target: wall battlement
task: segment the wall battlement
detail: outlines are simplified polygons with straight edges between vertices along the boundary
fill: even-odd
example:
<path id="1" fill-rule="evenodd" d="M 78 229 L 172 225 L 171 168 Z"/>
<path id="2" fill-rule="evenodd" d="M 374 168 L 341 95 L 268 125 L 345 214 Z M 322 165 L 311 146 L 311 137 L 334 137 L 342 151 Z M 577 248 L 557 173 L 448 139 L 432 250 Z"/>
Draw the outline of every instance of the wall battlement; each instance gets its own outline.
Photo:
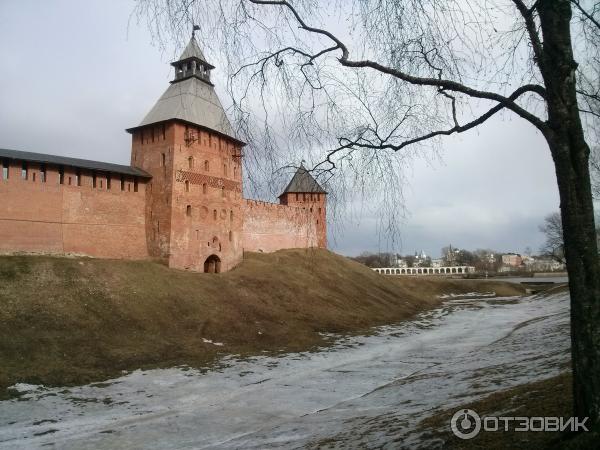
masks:
<path id="1" fill-rule="evenodd" d="M 0 252 L 74 253 L 97 257 L 137 259 L 156 258 L 175 268 L 203 272 L 228 271 L 242 261 L 244 251 L 269 252 L 285 248 L 326 247 L 326 193 L 301 165 L 281 196 L 279 204 L 242 198 L 242 149 L 246 144 L 237 138 L 210 81 L 210 72 L 214 67 L 205 61 L 193 35 L 182 58 L 172 64 L 176 70 L 175 78 L 140 124 L 127 130 L 132 135 L 130 166 L 0 149 Z"/>

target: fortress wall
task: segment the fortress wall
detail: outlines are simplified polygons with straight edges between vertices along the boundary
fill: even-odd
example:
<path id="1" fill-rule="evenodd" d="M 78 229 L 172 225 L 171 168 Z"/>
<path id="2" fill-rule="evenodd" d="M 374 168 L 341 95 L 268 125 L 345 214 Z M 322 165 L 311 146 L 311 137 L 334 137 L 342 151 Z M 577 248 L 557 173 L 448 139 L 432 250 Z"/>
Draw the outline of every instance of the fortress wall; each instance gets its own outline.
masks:
<path id="1" fill-rule="evenodd" d="M 63 185 L 59 184 L 58 168 L 47 167 L 47 179 L 44 183 L 38 167 L 32 163 L 28 165 L 28 180 L 21 179 L 21 162 L 11 161 L 8 179 L 4 179 L 0 171 L 0 252 L 73 253 L 98 257 L 139 259 L 147 256 L 144 213 L 145 203 L 144 183 L 141 179 L 137 184 L 138 191 L 134 192 L 134 179 L 127 179 L 122 192 L 120 184 L 120 175 L 113 175 L 111 190 L 107 189 L 106 176 L 96 176 L 96 188 L 92 187 L 92 174 L 84 171 L 79 172 L 81 186 L 77 186 L 75 169 L 65 168 Z"/>
<path id="2" fill-rule="evenodd" d="M 276 204 L 254 200 L 244 200 L 242 207 L 244 213 L 243 234 L 243 246 L 245 251 L 261 252 L 272 252 L 287 248 L 297 248 L 318 247 L 318 240 L 316 218 L 306 208 Z"/>

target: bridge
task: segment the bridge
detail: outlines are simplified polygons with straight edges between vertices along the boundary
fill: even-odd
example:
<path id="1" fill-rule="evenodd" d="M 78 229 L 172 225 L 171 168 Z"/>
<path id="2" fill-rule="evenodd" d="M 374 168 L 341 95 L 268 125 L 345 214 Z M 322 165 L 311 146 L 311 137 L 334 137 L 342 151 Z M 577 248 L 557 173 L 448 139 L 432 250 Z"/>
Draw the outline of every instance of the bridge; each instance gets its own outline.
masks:
<path id="1" fill-rule="evenodd" d="M 450 267 L 427 267 L 405 268 L 372 268 L 372 270 L 380 274 L 391 275 L 451 275 L 473 273 L 475 272 L 475 267 L 471 266 L 454 266 Z"/>

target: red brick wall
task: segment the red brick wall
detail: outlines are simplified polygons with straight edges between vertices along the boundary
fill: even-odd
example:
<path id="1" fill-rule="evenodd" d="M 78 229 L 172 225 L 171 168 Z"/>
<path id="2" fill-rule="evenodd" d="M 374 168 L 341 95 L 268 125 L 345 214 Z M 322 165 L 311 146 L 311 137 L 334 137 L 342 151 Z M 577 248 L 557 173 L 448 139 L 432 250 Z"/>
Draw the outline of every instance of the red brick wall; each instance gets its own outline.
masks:
<path id="1" fill-rule="evenodd" d="M 127 179 L 126 188 L 131 185 L 131 191 L 120 189 L 120 179 L 111 178 L 111 190 L 107 189 L 106 176 L 97 175 L 97 188 L 92 187 L 92 172 L 81 171 L 80 186 L 77 185 L 75 169 L 65 168 L 64 184 L 59 184 L 58 167 L 47 166 L 47 181 L 42 183 L 39 167 L 32 163 L 28 164 L 28 180 L 21 179 L 21 162 L 12 160 L 8 180 L 0 179 L 0 252 L 15 252 L 70 253 L 109 258 L 143 258 L 148 255 L 145 237 L 144 207 L 145 203 L 144 182 L 138 181 L 138 192 L 134 192 L 132 179 Z"/>
<path id="2" fill-rule="evenodd" d="M 280 204 L 303 208 L 310 215 L 315 224 L 318 244 L 318 247 L 323 248 L 327 248 L 326 209 L 326 194 L 322 193 L 285 193 L 280 198 Z"/>
<path id="3" fill-rule="evenodd" d="M 147 198 L 147 223 L 152 225 L 147 229 L 149 244 L 152 254 L 167 259 L 169 267 L 204 271 L 204 263 L 209 256 L 215 255 L 220 259 L 222 272 L 230 269 L 242 261 L 243 253 L 241 233 L 242 227 L 241 191 L 242 176 L 239 156 L 241 149 L 238 144 L 213 132 L 176 122 L 166 123 L 163 139 L 162 124 L 135 131 L 133 135 L 132 164 L 142 168 L 153 175 Z M 162 154 L 165 154 L 165 165 L 162 164 Z"/>
<path id="4" fill-rule="evenodd" d="M 271 252 L 286 248 L 303 248 L 320 246 L 317 222 L 314 212 L 310 212 L 310 207 L 302 206 L 289 206 L 253 200 L 244 200 L 243 207 L 244 214 L 243 233 L 243 242 L 244 250 L 249 251 Z"/>
<path id="5" fill-rule="evenodd" d="M 241 147 L 231 140 L 205 130 L 181 124 L 175 124 L 175 146 L 173 166 L 174 170 L 173 197 L 170 266 L 200 271 L 204 271 L 204 263 L 209 256 L 215 255 L 221 260 L 220 267 L 221 271 L 229 270 L 241 262 L 243 255 L 241 230 L 243 221 L 241 205 L 242 197 L 242 174 L 240 160 Z"/>
<path id="6" fill-rule="evenodd" d="M 148 251 L 151 256 L 168 261 L 170 250 L 172 202 L 172 192 L 174 179 L 173 162 L 175 139 L 175 128 L 173 123 L 162 123 L 157 125 L 145 127 L 132 133 L 131 165 L 142 169 L 151 174 L 153 178 L 149 181 L 146 191 L 146 207 L 145 211 L 146 221 L 145 235 L 147 239 Z"/>

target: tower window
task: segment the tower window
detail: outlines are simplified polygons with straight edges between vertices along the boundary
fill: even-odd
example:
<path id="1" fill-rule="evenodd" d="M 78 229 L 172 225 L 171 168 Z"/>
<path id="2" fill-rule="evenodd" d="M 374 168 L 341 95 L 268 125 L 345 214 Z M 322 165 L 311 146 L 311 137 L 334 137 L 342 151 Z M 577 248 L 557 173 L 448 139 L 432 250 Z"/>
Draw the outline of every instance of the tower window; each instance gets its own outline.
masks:
<path id="1" fill-rule="evenodd" d="M 205 159 L 204 166 L 205 171 L 209 171 L 210 169 L 209 162 L 210 161 L 206 160 Z"/>
<path id="2" fill-rule="evenodd" d="M 27 180 L 28 178 L 28 166 L 26 162 L 23 162 L 22 164 L 21 177 L 23 180 Z"/>
<path id="3" fill-rule="evenodd" d="M 99 188 L 102 189 L 103 187 L 103 181 L 104 180 L 100 179 L 99 184 Z"/>
<path id="4" fill-rule="evenodd" d="M 8 160 L 3 160 L 2 163 L 2 178 L 5 179 L 5 180 L 9 178 L 9 165 Z"/>
<path id="5" fill-rule="evenodd" d="M 41 182 L 45 183 L 47 180 L 47 170 L 45 165 L 41 165 L 40 168 L 40 182 Z"/>
<path id="6" fill-rule="evenodd" d="M 138 179 L 136 178 L 134 178 L 134 192 L 138 192 Z"/>
<path id="7" fill-rule="evenodd" d="M 161 166 L 165 167 L 166 165 L 166 157 L 165 153 L 162 153 L 161 156 Z"/>
<path id="8" fill-rule="evenodd" d="M 217 220 L 217 210 L 215 210 L 217 209 L 213 210 L 213 219 L 216 220 Z"/>
<path id="9" fill-rule="evenodd" d="M 222 198 L 223 197 L 227 196 L 226 195 L 225 187 L 221 187 Z"/>
<path id="10" fill-rule="evenodd" d="M 97 177 L 96 173 L 93 173 L 93 180 L 92 184 L 93 188 L 96 188 L 97 186 Z"/>
<path id="11" fill-rule="evenodd" d="M 191 205 L 187 205 L 186 210 L 186 215 L 189 217 L 191 217 L 192 213 L 192 209 Z"/>
<path id="12" fill-rule="evenodd" d="M 64 184 L 64 167 L 60 167 L 59 170 L 59 184 Z"/>
<path id="13" fill-rule="evenodd" d="M 193 169 L 194 164 L 194 160 L 193 157 L 190 156 L 188 159 L 188 167 L 189 169 Z"/>
<path id="14" fill-rule="evenodd" d="M 296 201 L 300 200 L 299 199 L 299 194 L 297 193 L 296 192 L 295 197 Z"/>
<path id="15" fill-rule="evenodd" d="M 81 173 L 79 169 L 78 169 L 75 176 L 76 184 L 77 186 L 81 186 Z"/>
<path id="16" fill-rule="evenodd" d="M 36 180 L 36 174 L 34 171 L 32 174 L 32 181 L 35 182 Z"/>
<path id="17" fill-rule="evenodd" d="M 107 190 L 110 190 L 111 188 L 111 173 L 107 174 L 106 182 L 106 186 Z"/>
<path id="18" fill-rule="evenodd" d="M 190 185 L 188 180 L 186 180 L 184 184 L 185 184 L 185 192 L 189 192 L 190 188 Z"/>
<path id="19" fill-rule="evenodd" d="M 225 163 L 223 166 L 223 170 L 224 176 L 227 176 L 228 175 L 228 171 L 227 166 Z"/>
<path id="20" fill-rule="evenodd" d="M 234 216 L 233 211 L 230 211 L 230 221 L 233 222 L 233 218 Z"/>
<path id="21" fill-rule="evenodd" d="M 125 177 L 122 175 L 121 174 L 120 181 L 120 187 L 121 191 L 124 191 L 125 189 Z"/>
<path id="22" fill-rule="evenodd" d="M 207 185 L 204 183 L 202 186 L 202 188 L 203 194 L 207 194 Z"/>
<path id="23" fill-rule="evenodd" d="M 233 234 L 232 231 L 229 231 L 229 241 L 231 242 L 233 238 Z"/>

